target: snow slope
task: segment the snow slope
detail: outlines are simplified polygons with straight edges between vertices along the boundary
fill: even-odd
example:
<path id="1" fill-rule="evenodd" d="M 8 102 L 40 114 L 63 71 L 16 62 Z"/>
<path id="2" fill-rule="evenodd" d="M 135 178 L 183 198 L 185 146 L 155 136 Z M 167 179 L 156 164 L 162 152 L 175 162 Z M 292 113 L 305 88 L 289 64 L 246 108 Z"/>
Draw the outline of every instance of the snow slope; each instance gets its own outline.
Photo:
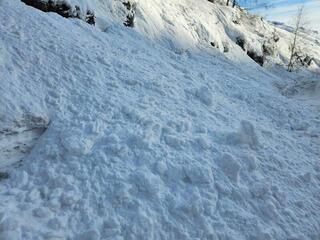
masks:
<path id="1" fill-rule="evenodd" d="M 83 13 L 89 10 L 95 13 L 96 19 L 96 27 L 105 32 L 111 24 L 121 24 L 125 21 L 128 14 L 134 15 L 135 30 L 141 34 L 151 39 L 159 41 L 178 52 L 201 47 L 208 48 L 212 43 L 220 52 L 225 52 L 227 56 L 235 61 L 245 62 L 251 60 L 242 56 L 244 51 L 250 55 L 254 54 L 258 57 L 262 57 L 267 68 L 269 65 L 280 64 L 285 66 L 288 64 L 290 53 L 289 47 L 293 40 L 292 28 L 286 27 L 284 30 L 282 25 L 274 24 L 265 20 L 258 15 L 254 15 L 238 7 L 233 8 L 229 6 L 225 6 L 225 0 L 216 0 L 212 3 L 206 0 L 200 0 L 196 5 L 194 0 L 165 1 L 161 0 L 130 0 L 126 1 L 122 0 L 63 0 L 62 2 L 68 3 L 73 10 L 77 5 Z M 310 69 L 319 69 L 320 63 L 320 50 L 319 39 L 312 37 L 312 34 L 302 31 L 298 41 L 299 47 L 304 54 L 306 54 L 315 59 Z M 132 9 L 129 11 L 124 3 L 131 2 Z M 239 47 L 237 41 L 243 41 L 243 46 Z"/>
<path id="2" fill-rule="evenodd" d="M 149 18 L 137 18 L 136 31 L 122 26 L 111 13 L 104 21 L 106 28 L 102 31 L 77 19 L 65 19 L 53 13 L 44 13 L 27 6 L 17 0 L 1 0 L 0 16 L 7 21 L 0 21 L 0 134 L 19 129 L 47 129 L 39 135 L 20 165 L 1 169 L 9 172 L 9 178 L 0 180 L 0 239 L 149 239 L 320 239 L 320 188 L 319 136 L 320 132 L 319 105 L 301 99 L 284 97 L 273 84 L 283 79 L 269 73 L 250 60 L 236 47 L 227 56 L 204 44 L 199 46 L 193 42 L 193 35 L 187 31 L 178 36 L 174 26 L 170 27 L 170 18 L 165 26 L 158 25 L 157 15 L 152 15 L 153 8 L 176 11 L 185 18 L 191 13 L 185 4 L 192 1 L 181 1 L 180 5 L 169 1 L 141 2 L 141 17 L 150 14 Z M 222 32 L 214 40 L 223 45 L 224 36 Z M 163 35 L 152 39 L 146 37 L 159 32 Z M 190 15 L 191 21 L 197 17 Z"/>

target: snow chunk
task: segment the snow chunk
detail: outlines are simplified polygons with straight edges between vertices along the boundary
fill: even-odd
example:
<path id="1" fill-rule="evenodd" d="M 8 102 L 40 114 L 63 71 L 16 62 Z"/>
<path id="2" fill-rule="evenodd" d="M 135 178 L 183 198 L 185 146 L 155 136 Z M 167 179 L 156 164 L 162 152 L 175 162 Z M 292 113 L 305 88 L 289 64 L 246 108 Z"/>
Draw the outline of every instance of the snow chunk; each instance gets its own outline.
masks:
<path id="1" fill-rule="evenodd" d="M 232 156 L 228 154 L 224 154 L 217 162 L 217 164 L 228 178 L 233 182 L 237 184 L 239 181 L 239 174 L 241 167 L 241 166 Z"/>
<path id="2" fill-rule="evenodd" d="M 137 186 L 138 190 L 144 193 L 152 195 L 157 195 L 161 189 L 162 181 L 159 176 L 155 175 L 146 169 L 140 169 L 138 170 L 132 174 L 131 178 L 134 184 Z"/>
<path id="3" fill-rule="evenodd" d="M 177 214 L 182 215 L 186 214 L 188 216 L 193 217 L 200 216 L 204 211 L 204 205 L 202 200 L 201 195 L 198 188 L 192 188 L 192 189 L 188 194 L 188 195 L 184 197 L 181 201 L 176 203 L 176 206 L 174 210 Z"/>
<path id="4" fill-rule="evenodd" d="M 240 128 L 238 132 L 228 134 L 227 139 L 226 139 L 228 144 L 233 145 L 237 145 L 246 144 L 250 146 L 252 148 L 256 148 L 259 144 L 258 138 L 255 132 L 255 129 L 251 122 L 243 120 L 240 124 Z"/>
<path id="5" fill-rule="evenodd" d="M 125 144 L 121 143 L 121 141 L 118 135 L 114 134 L 109 134 L 111 135 L 107 136 L 106 141 L 107 146 L 106 147 L 106 151 L 119 156 L 124 155 L 127 151 L 127 147 Z M 130 141 L 129 142 L 130 144 Z"/>
<path id="6" fill-rule="evenodd" d="M 61 197 L 60 200 L 62 206 L 71 206 L 75 204 L 78 200 L 79 199 L 78 195 L 74 192 L 68 191 L 70 192 L 64 192 Z"/>
<path id="7" fill-rule="evenodd" d="M 200 147 L 204 150 L 207 150 L 211 148 L 211 144 L 210 140 L 207 137 L 201 136 L 197 138 L 196 137 L 196 141 Z"/>
<path id="8" fill-rule="evenodd" d="M 50 210 L 54 211 L 58 211 L 60 209 L 61 205 L 61 204 L 58 198 L 54 198 L 50 199 L 48 203 L 48 208 L 49 206 Z"/>
<path id="9" fill-rule="evenodd" d="M 310 126 L 311 125 L 307 122 L 295 122 L 291 123 L 291 129 L 297 131 L 304 131 L 308 130 L 308 129 Z"/>
<path id="10" fill-rule="evenodd" d="M 150 145 L 150 143 L 143 137 L 138 135 L 132 134 L 128 138 L 128 146 L 132 149 L 140 149 L 145 150 L 149 149 Z"/>
<path id="11" fill-rule="evenodd" d="M 33 210 L 33 216 L 40 218 L 45 218 L 50 217 L 52 216 L 52 212 L 47 208 L 43 207 L 40 207 Z"/>
<path id="12" fill-rule="evenodd" d="M 27 201 L 34 202 L 39 201 L 41 199 L 39 190 L 35 188 L 36 189 L 32 189 L 27 195 Z"/>
<path id="13" fill-rule="evenodd" d="M 196 91 L 196 95 L 202 103 L 208 106 L 212 106 L 213 104 L 213 97 L 211 91 L 207 88 L 209 87 L 203 86 L 201 88 Z"/>
<path id="14" fill-rule="evenodd" d="M 178 150 L 182 149 L 182 148 L 184 144 L 183 140 L 178 138 L 178 137 L 171 135 L 167 135 L 166 137 L 165 135 L 165 140 L 166 144 L 173 148 Z"/>
<path id="15" fill-rule="evenodd" d="M 270 187 L 267 183 L 261 182 L 263 183 L 257 183 L 252 186 L 250 190 L 251 194 L 256 198 L 260 198 L 261 199 L 265 197 L 270 195 L 271 193 L 271 191 Z"/>
<path id="16" fill-rule="evenodd" d="M 168 169 L 167 164 L 163 161 L 158 161 L 155 165 L 155 171 L 160 175 L 164 175 L 166 173 Z"/>
<path id="17" fill-rule="evenodd" d="M 61 220 L 57 217 L 55 217 L 51 218 L 48 222 L 48 227 L 53 230 L 57 230 L 61 229 L 62 225 L 63 225 Z"/>
<path id="18" fill-rule="evenodd" d="M 271 189 L 272 190 L 272 194 L 283 207 L 286 204 L 287 200 L 286 194 L 282 191 L 280 191 L 280 189 L 276 186 L 272 186 Z"/>
<path id="19" fill-rule="evenodd" d="M 21 172 L 17 172 L 15 171 L 12 176 L 13 182 L 13 186 L 21 188 L 25 188 L 23 187 L 27 186 L 29 179 L 29 175 L 26 171 L 22 170 Z"/>
<path id="20" fill-rule="evenodd" d="M 320 172 L 320 160 L 319 160 L 315 161 L 315 162 L 313 167 L 316 172 Z"/>
<path id="21" fill-rule="evenodd" d="M 76 155 L 85 155 L 89 153 L 94 143 L 95 142 L 83 133 L 79 133 L 78 131 L 67 131 L 66 133 L 62 133 L 61 138 L 61 142 L 65 149 L 70 153 Z"/>
<path id="22" fill-rule="evenodd" d="M 211 170 L 210 167 L 206 167 L 197 165 L 191 165 L 186 167 L 185 166 L 184 172 L 185 170 L 185 175 L 186 175 L 184 180 L 193 184 L 209 184 L 214 182 L 214 178 Z"/>
<path id="23" fill-rule="evenodd" d="M 260 207 L 261 210 L 264 216 L 268 217 L 271 220 L 276 220 L 279 216 L 278 211 L 276 207 L 273 203 L 273 202 L 269 200 L 267 201 L 263 204 Z"/>
<path id="24" fill-rule="evenodd" d="M 245 156 L 244 159 L 245 164 L 246 164 L 249 171 L 255 171 L 258 167 L 258 162 L 256 158 L 257 157 L 255 157 L 251 155 L 247 155 L 249 156 Z"/>
<path id="25" fill-rule="evenodd" d="M 300 181 L 304 184 L 309 184 L 312 180 L 312 176 L 311 172 L 308 172 L 304 173 L 300 175 L 299 176 Z"/>

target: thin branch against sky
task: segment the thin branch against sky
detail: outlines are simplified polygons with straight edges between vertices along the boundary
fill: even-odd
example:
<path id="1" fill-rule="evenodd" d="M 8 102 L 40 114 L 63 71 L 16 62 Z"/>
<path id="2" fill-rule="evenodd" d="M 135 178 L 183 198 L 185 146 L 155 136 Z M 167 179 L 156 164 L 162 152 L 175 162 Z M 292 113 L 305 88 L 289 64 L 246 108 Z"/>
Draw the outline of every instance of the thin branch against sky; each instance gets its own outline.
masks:
<path id="1" fill-rule="evenodd" d="M 259 3 L 266 2 L 272 5 L 272 7 L 266 10 L 263 6 L 259 8 L 259 7 L 253 10 L 257 12 L 268 19 L 274 21 L 284 22 L 285 24 L 292 25 L 292 18 L 296 15 L 297 9 L 303 5 L 305 6 L 305 10 L 308 16 L 309 26 L 312 30 L 313 29 L 320 31 L 320 0 L 272 0 L 266 1 L 262 0 L 258 0 Z M 245 6 L 253 1 L 243 0 L 238 0 L 239 3 Z"/>

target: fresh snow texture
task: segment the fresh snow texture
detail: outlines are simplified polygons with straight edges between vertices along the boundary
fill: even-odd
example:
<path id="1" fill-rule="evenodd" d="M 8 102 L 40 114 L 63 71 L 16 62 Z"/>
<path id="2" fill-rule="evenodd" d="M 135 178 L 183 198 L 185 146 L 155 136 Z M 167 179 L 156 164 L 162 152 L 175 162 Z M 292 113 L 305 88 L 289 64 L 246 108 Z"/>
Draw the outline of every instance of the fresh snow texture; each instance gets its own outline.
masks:
<path id="1" fill-rule="evenodd" d="M 277 77 L 246 58 L 240 49 L 231 52 L 227 56 L 206 45 L 187 47 L 180 41 L 193 42 L 177 35 L 177 40 L 161 37 L 151 40 L 143 34 L 169 29 L 164 35 L 172 31 L 167 27 L 175 18 L 167 19 L 167 26 L 160 26 L 149 21 L 139 25 L 139 14 L 153 16 L 163 21 L 171 10 L 184 18 L 190 14 L 190 1 L 142 1 L 137 19 L 136 29 L 126 28 L 119 22 L 111 20 L 117 11 L 110 13 L 106 19 L 103 31 L 78 19 L 65 19 L 54 13 L 44 13 L 25 5 L 17 0 L 1 0 L 0 5 L 0 76 L 0 161 L 5 163 L 8 153 L 13 158 L 24 158 L 17 164 L 1 166 L 1 176 L 10 175 L 0 179 L 0 240 L 74 239 L 86 240 L 123 239 L 194 239 L 245 240 L 297 239 L 318 240 L 320 235 L 320 140 L 319 103 L 312 98 L 282 95 L 286 88 L 280 84 L 290 82 L 288 75 L 276 67 Z M 199 15 L 211 6 L 216 12 L 220 7 L 200 0 L 198 5 L 193 5 Z M 215 40 L 223 42 L 223 33 L 217 33 Z M 224 15 L 223 7 L 217 16 Z M 196 16 L 190 15 L 190 22 Z M 32 133 L 30 138 L 25 133 Z"/>

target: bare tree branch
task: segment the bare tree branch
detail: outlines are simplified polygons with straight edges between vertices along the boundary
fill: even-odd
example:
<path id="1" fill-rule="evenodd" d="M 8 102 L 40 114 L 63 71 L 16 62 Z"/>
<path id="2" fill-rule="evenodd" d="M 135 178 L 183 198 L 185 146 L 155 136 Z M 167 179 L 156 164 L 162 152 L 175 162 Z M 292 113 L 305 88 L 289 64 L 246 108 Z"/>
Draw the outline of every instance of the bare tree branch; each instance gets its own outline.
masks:
<path id="1" fill-rule="evenodd" d="M 303 6 L 299 8 L 298 9 L 296 17 L 296 22 L 294 28 L 294 37 L 290 47 L 291 48 L 290 57 L 287 70 L 290 72 L 293 70 L 294 64 L 294 57 L 297 56 L 297 43 L 298 37 L 302 24 L 302 20 L 304 11 L 304 7 Z"/>

